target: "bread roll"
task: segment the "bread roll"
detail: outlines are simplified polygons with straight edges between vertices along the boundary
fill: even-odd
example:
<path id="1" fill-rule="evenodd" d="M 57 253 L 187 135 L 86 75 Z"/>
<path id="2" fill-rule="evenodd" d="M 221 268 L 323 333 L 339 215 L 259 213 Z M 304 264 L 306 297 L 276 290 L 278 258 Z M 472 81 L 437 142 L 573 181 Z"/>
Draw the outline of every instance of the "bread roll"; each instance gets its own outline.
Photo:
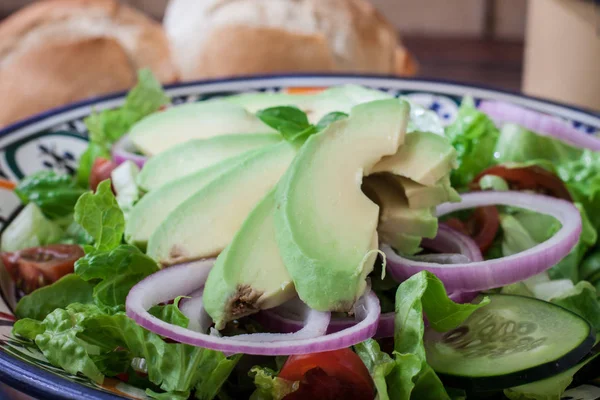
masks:
<path id="1" fill-rule="evenodd" d="M 0 110 L 0 127 L 46 109 L 90 97 L 130 88 L 135 82 L 137 70 L 148 66 L 162 82 L 174 82 L 178 75 L 170 59 L 168 43 L 161 26 L 138 11 L 122 5 L 116 0 L 47 0 L 37 2 L 19 11 L 0 23 L 0 94 L 11 101 L 3 101 Z"/>
<path id="2" fill-rule="evenodd" d="M 173 56 L 183 79 L 213 78 L 240 75 L 286 72 L 347 72 L 381 74 L 411 75 L 415 73 L 416 65 L 412 57 L 399 42 L 396 31 L 367 0 L 171 0 L 166 9 L 164 27 L 170 42 Z"/>

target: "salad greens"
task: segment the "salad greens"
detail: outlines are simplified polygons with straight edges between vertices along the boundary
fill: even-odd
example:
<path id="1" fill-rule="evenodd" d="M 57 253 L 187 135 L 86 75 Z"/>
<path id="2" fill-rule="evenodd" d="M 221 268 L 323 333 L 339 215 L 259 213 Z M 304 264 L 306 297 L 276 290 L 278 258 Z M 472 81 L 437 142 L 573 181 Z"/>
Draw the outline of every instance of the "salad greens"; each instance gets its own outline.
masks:
<path id="1" fill-rule="evenodd" d="M 493 161 L 494 153 L 493 151 L 499 136 L 498 131 L 493 122 L 487 115 L 480 111 L 478 111 L 472 98 L 465 97 L 459 109 L 456 119 L 453 123 L 446 127 L 445 134 L 457 152 L 457 168 L 452 171 L 451 180 L 452 186 L 456 188 L 462 188 L 472 181 L 475 176 L 489 166 Z"/>
<path id="2" fill-rule="evenodd" d="M 17 308 L 19 319 L 12 330 L 15 334 L 34 341 L 50 362 L 73 374 L 80 373 L 97 382 L 102 382 L 105 375 L 112 376 L 129 371 L 133 358 L 146 359 L 148 380 L 170 396 L 174 392 L 186 399 L 193 390 L 197 399 L 213 399 L 240 357 L 228 358 L 220 352 L 177 343 L 167 343 L 157 335 L 142 328 L 124 314 L 125 297 L 133 285 L 159 269 L 155 262 L 133 246 L 121 244 L 124 229 L 123 216 L 110 189 L 110 181 L 103 181 L 95 194 L 89 192 L 82 195 L 75 206 L 75 219 L 95 240 L 95 244 L 86 248 L 87 254 L 76 263 L 75 274 L 68 275 L 53 284 L 24 297 Z M 185 327 L 190 321 L 178 310 L 178 298 L 174 304 L 154 307 L 150 312 L 163 320 Z"/>
<path id="3" fill-rule="evenodd" d="M 81 156 L 77 173 L 77 180 L 80 185 L 87 187 L 92 166 L 97 157 L 110 158 L 110 148 L 117 141 L 137 122 L 146 116 L 155 112 L 160 108 L 168 103 L 169 99 L 164 92 L 162 86 L 149 69 L 141 69 L 138 74 L 138 83 L 127 95 L 124 105 L 118 109 L 104 110 L 99 113 L 92 113 L 85 121 L 89 134 L 90 142 L 87 149 Z"/>
<path id="4" fill-rule="evenodd" d="M 75 262 L 74 272 L 21 298 L 15 310 L 18 319 L 13 328 L 14 334 L 35 344 L 50 363 L 72 374 L 81 374 L 98 383 L 109 377 L 127 374 L 131 385 L 144 389 L 148 396 L 155 399 L 230 399 L 227 388 L 241 373 L 251 386 L 251 400 L 281 400 L 298 389 L 303 383 L 278 377 L 285 358 L 261 359 L 243 355 L 228 356 L 217 351 L 169 341 L 143 328 L 125 314 L 125 300 L 132 287 L 160 269 L 156 261 L 135 246 L 124 243 L 123 237 L 128 213 L 143 196 L 135 183 L 140 169 L 129 161 L 116 169 L 112 179 L 101 182 L 94 193 L 87 190 L 93 163 L 97 157 L 110 158 L 110 147 L 125 135 L 136 122 L 157 111 L 170 101 L 149 70 L 141 70 L 137 86 L 128 94 L 123 107 L 91 114 L 85 121 L 90 133 L 90 144 L 82 156 L 76 178 L 47 171 L 34 174 L 22 180 L 14 191 L 25 207 L 0 238 L 2 251 L 11 251 L 57 243 L 71 243 L 83 246 L 86 255 Z M 524 167 L 537 166 L 556 174 L 568 190 L 581 214 L 583 225 L 579 241 L 570 254 L 545 273 L 492 291 L 541 298 L 576 313 L 600 333 L 600 304 L 597 290 L 600 286 L 600 249 L 597 243 L 597 233 L 600 228 L 600 153 L 579 149 L 513 124 L 506 124 L 499 131 L 491 118 L 477 109 L 473 98 L 465 97 L 454 122 L 444 129 L 436 114 L 415 105 L 411 106 L 408 132 L 427 132 L 445 136 L 457 152 L 456 167 L 449 176 L 453 187 L 466 192 L 475 178 L 491 166 Z M 446 386 L 427 361 L 424 340 L 425 324 L 440 333 L 456 329 L 474 312 L 490 302 L 486 296 L 478 303 L 457 304 L 449 298 L 442 282 L 432 273 L 423 271 L 399 284 L 385 274 L 385 268 L 378 263 L 370 276 L 372 289 L 379 296 L 382 312 L 394 312 L 395 331 L 393 351 L 384 352 L 384 342 L 372 339 L 354 345 L 352 349 L 369 371 L 379 400 L 466 399 L 466 392 Z M 561 228 L 553 217 L 510 207 L 500 207 L 500 227 L 485 257 L 490 259 L 519 253 L 547 240 Z M 256 111 L 256 117 L 280 133 L 284 139 L 298 146 L 333 123 L 349 116 L 344 112 L 332 111 L 313 125 L 304 111 L 294 106 L 277 106 Z M 595 352 L 567 370 L 539 381 L 503 390 L 504 395 L 512 400 L 557 400 L 572 382 L 576 373 L 597 356 Z M 188 299 L 180 295 L 172 303 L 153 306 L 148 313 L 170 324 L 187 328 L 191 322 L 178 306 Z M 478 182 L 481 190 L 511 191 L 510 181 L 489 173 Z M 238 319 L 228 333 L 258 332 L 260 326 L 245 327 L 243 319 Z"/>

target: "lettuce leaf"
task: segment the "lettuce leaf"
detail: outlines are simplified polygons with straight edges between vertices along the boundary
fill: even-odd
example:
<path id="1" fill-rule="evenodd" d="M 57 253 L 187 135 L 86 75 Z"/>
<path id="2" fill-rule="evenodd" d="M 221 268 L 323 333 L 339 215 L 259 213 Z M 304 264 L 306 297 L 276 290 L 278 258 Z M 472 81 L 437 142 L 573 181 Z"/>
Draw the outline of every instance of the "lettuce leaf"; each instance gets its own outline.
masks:
<path id="1" fill-rule="evenodd" d="M 44 214 L 47 217 L 51 220 L 69 215 L 73 213 L 73 209 L 79 197 L 85 192 L 71 176 L 65 174 L 59 175 L 52 171 L 41 171 L 24 178 L 17 186 L 14 191 L 20 199 L 23 204 L 27 204 L 31 202 L 35 203 Z"/>
<path id="2" fill-rule="evenodd" d="M 452 171 L 451 178 L 452 186 L 459 188 L 464 187 L 473 180 L 475 176 L 489 166 L 494 162 L 494 150 L 499 134 L 493 122 L 488 116 L 477 109 L 472 98 L 465 97 L 460 107 L 455 121 L 446 127 L 445 134 L 457 152 L 457 168 Z"/>
<path id="3" fill-rule="evenodd" d="M 557 173 L 566 185 L 575 201 L 581 203 L 585 209 L 590 220 L 595 230 L 600 230 L 600 153 L 588 150 L 584 150 L 580 157 L 571 161 L 562 164 L 557 167 Z"/>
<path id="4" fill-rule="evenodd" d="M 111 110 L 105 110 L 99 113 L 93 113 L 84 120 L 89 132 L 90 144 L 80 159 L 77 175 L 77 181 L 82 186 L 87 187 L 92 166 L 96 158 L 101 157 L 110 159 L 110 147 L 129 130 L 134 124 L 146 116 L 155 112 L 170 101 L 165 94 L 161 85 L 149 69 L 143 69 L 138 72 L 138 81 L 136 85 L 128 94 L 122 107 Z"/>
<path id="5" fill-rule="evenodd" d="M 547 136 L 543 136 L 533 132 L 514 124 L 505 124 L 502 128 L 494 151 L 496 162 L 501 163 L 513 162 L 520 163 L 531 163 L 548 165 L 548 162 L 557 165 L 577 159 L 581 156 L 582 151 L 565 143 Z"/>
<path id="6" fill-rule="evenodd" d="M 354 350 L 361 359 L 369 371 L 375 385 L 378 395 L 378 400 L 389 400 L 387 388 L 386 378 L 393 370 L 397 362 L 386 353 L 381 351 L 378 342 L 372 339 L 370 339 L 354 346 Z"/>
<path id="7" fill-rule="evenodd" d="M 424 330 L 423 311 L 427 317 L 430 326 L 437 331 L 446 331 L 456 328 L 475 311 L 489 302 L 486 297 L 478 304 L 456 304 L 448 298 L 442 282 L 430 272 L 422 271 L 408 279 L 399 286 L 396 294 L 395 339 L 395 346 L 394 357 L 396 364 L 393 370 L 387 377 L 386 381 L 389 388 L 388 392 L 390 398 L 399 400 L 420 399 L 425 400 L 429 399 L 441 400 L 450 398 L 443 385 L 431 367 L 427 364 L 423 338 Z"/>
<path id="8" fill-rule="evenodd" d="M 589 282 L 581 281 L 575 285 L 572 289 L 566 291 L 551 299 L 551 302 L 561 306 L 577 314 L 588 321 L 594 328 L 596 332 L 600 332 L 600 304 L 596 290 Z"/>
<path id="9" fill-rule="evenodd" d="M 49 314 L 57 308 L 65 308 L 72 303 L 93 303 L 93 285 L 85 281 L 75 274 L 68 274 L 63 277 L 51 285 L 40 288 L 28 295 L 21 298 L 16 307 L 15 314 L 18 318 L 28 318 L 41 321 Z"/>
<path id="10" fill-rule="evenodd" d="M 287 395 L 298 389 L 299 384 L 298 382 L 290 381 L 277 377 L 277 372 L 269 368 L 264 367 L 254 366 L 248 373 L 251 378 L 253 378 L 256 389 L 250 397 L 250 400 L 282 400 Z"/>
<path id="11" fill-rule="evenodd" d="M 89 192 L 85 193 L 80 197 L 75 206 L 75 221 L 80 224 L 85 231 L 95 240 L 95 249 L 99 251 L 111 250 L 121 243 L 125 223 L 123 214 L 112 192 L 110 180 L 106 180 L 100 183 L 95 193 Z"/>

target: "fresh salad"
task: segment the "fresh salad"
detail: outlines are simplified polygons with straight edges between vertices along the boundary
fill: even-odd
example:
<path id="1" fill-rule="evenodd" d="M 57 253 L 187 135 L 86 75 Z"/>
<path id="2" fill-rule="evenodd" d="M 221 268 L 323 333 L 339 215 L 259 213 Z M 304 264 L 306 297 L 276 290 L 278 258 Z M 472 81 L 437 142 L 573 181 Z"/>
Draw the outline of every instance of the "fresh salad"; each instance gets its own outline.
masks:
<path id="1" fill-rule="evenodd" d="M 562 120 L 502 102 L 464 100 L 453 123 L 444 127 L 434 112 L 382 91 L 351 85 L 319 90 L 234 95 L 174 106 L 149 71 L 144 70 L 121 108 L 94 113 L 86 119 L 90 142 L 73 177 L 46 170 L 24 178 L 14 189 L 25 207 L 2 233 L 0 261 L 13 280 L 19 298 L 13 335 L 37 347 L 52 365 L 101 383 L 108 377 L 116 378 L 153 399 L 344 399 L 375 400 L 479 399 L 558 400 L 567 389 L 585 393 L 584 383 L 596 378 L 597 334 L 600 329 L 600 249 L 596 244 L 600 221 L 600 139 L 579 132 Z"/>

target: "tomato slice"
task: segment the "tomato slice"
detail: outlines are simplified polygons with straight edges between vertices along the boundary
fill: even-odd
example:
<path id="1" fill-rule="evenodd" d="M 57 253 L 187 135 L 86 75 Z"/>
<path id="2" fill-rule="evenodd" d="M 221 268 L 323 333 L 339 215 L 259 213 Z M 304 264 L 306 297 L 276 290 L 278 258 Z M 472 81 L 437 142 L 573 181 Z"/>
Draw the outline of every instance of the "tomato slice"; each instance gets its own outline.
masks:
<path id="1" fill-rule="evenodd" d="M 560 178 L 551 172 L 539 166 L 534 166 L 511 168 L 501 165 L 496 165 L 485 170 L 475 177 L 471 185 L 473 190 L 480 190 L 479 186 L 479 182 L 482 177 L 486 175 L 494 175 L 503 178 L 508 184 L 511 190 L 531 190 L 541 194 L 545 194 L 553 197 L 573 201 L 568 190 Z"/>
<path id="2" fill-rule="evenodd" d="M 100 158 L 96 158 L 93 164 L 90 175 L 89 182 L 90 188 L 94 191 L 96 190 L 98 185 L 103 181 L 107 179 L 110 179 L 112 171 L 117 167 L 117 164 L 108 159 Z M 113 190 L 114 193 L 114 187 Z"/>
<path id="3" fill-rule="evenodd" d="M 360 400 L 374 400 L 374 385 L 368 370 L 360 358 L 349 348 L 334 351 L 290 356 L 284 365 L 279 375 L 280 378 L 292 381 L 300 381 L 299 389 L 285 397 L 286 400 L 297 400 L 301 399 L 322 400 L 350 398 Z"/>
<path id="4" fill-rule="evenodd" d="M 452 228 L 472 238 L 479 248 L 482 253 L 485 253 L 491 246 L 499 229 L 500 223 L 498 209 L 494 206 L 481 207 L 476 208 L 468 220 L 464 222 L 456 218 L 449 219 L 444 223 Z"/>
<path id="5" fill-rule="evenodd" d="M 26 293 L 29 293 L 41 287 L 54 282 L 64 276 L 74 271 L 74 263 L 80 258 L 84 256 L 84 253 L 80 246 L 68 244 L 55 244 L 46 246 L 30 248 L 15 252 L 6 252 L 0 253 L 0 259 L 16 284 L 19 289 Z"/>

